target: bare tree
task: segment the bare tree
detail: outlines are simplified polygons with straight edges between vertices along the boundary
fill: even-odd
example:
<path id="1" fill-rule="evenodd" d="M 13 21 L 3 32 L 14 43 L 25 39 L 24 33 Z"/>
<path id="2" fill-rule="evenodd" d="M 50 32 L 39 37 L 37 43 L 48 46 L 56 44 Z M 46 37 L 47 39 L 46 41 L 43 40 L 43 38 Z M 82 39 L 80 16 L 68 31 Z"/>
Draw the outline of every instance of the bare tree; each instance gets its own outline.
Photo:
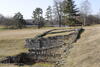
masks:
<path id="1" fill-rule="evenodd" d="M 62 6 L 61 1 L 57 0 L 54 0 L 55 13 L 57 16 L 56 16 L 58 19 L 59 27 L 61 27 L 62 21 Z"/>
<path id="2" fill-rule="evenodd" d="M 3 23 L 5 19 L 5 18 L 1 13 L 0 15 L 0 25 L 1 25 L 5 24 Z"/>
<path id="3" fill-rule="evenodd" d="M 80 5 L 80 13 L 83 18 L 83 22 L 84 22 L 83 24 L 85 27 L 86 23 L 87 17 L 91 12 L 91 5 L 89 1 L 87 0 L 83 1 Z"/>
<path id="4" fill-rule="evenodd" d="M 97 13 L 96 17 L 100 18 L 100 8 L 99 11 Z"/>

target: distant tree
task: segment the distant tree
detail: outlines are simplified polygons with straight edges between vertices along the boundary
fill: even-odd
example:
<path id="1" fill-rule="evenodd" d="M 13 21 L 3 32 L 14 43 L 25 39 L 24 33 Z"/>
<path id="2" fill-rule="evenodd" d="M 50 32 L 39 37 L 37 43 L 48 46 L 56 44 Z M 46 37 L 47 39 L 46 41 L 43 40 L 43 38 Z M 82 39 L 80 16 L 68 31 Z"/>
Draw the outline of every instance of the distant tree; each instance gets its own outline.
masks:
<path id="1" fill-rule="evenodd" d="M 5 17 L 5 19 L 3 21 L 3 25 L 7 27 L 8 28 L 14 28 L 15 24 L 15 20 L 11 17 Z"/>
<path id="2" fill-rule="evenodd" d="M 40 21 L 39 26 L 40 28 L 44 26 L 45 24 L 45 19 L 42 17 L 40 17 Z"/>
<path id="3" fill-rule="evenodd" d="M 0 25 L 3 25 L 7 28 L 14 28 L 16 23 L 15 24 L 15 20 L 11 17 L 6 17 L 1 14 L 0 17 Z"/>
<path id="4" fill-rule="evenodd" d="M 25 27 L 25 20 L 23 19 L 23 15 L 19 12 L 17 13 L 16 13 L 14 17 L 13 17 L 16 22 L 15 26 L 16 24 L 16 28 L 23 29 L 21 28 Z"/>
<path id="5" fill-rule="evenodd" d="M 54 0 L 54 10 L 55 16 L 58 21 L 59 25 L 60 28 L 62 24 L 62 2 L 58 0 Z"/>
<path id="6" fill-rule="evenodd" d="M 90 2 L 87 0 L 83 1 L 80 5 L 80 13 L 83 18 L 83 23 L 84 21 L 83 25 L 85 26 L 86 24 L 87 18 L 90 13 L 91 13 L 91 9 Z"/>
<path id="7" fill-rule="evenodd" d="M 53 25 L 52 20 L 52 10 L 51 6 L 48 6 L 47 10 L 46 8 L 46 20 L 52 25 Z"/>
<path id="8" fill-rule="evenodd" d="M 88 15 L 87 19 L 86 23 L 87 21 L 87 25 L 89 25 L 100 24 L 100 18 L 95 15 Z"/>
<path id="9" fill-rule="evenodd" d="M 96 17 L 100 18 L 100 8 L 96 15 Z"/>
<path id="10" fill-rule="evenodd" d="M 41 28 L 42 24 L 41 26 L 41 19 L 42 21 L 41 17 L 44 18 L 42 16 L 43 12 L 41 8 L 37 8 L 33 11 L 33 15 L 34 23 L 35 21 L 38 25 L 38 28 Z"/>
<path id="11" fill-rule="evenodd" d="M 77 7 L 76 9 L 76 5 L 75 5 L 73 0 L 64 0 L 63 3 L 64 4 L 63 7 L 63 12 L 65 16 L 65 19 L 67 19 L 67 25 L 74 25 L 75 24 L 77 20 L 75 19 L 77 15 L 78 17 L 79 15 L 79 11 Z"/>
<path id="12" fill-rule="evenodd" d="M 3 23 L 5 19 L 5 18 L 1 13 L 0 15 L 0 25 L 4 25 L 4 23 Z"/>

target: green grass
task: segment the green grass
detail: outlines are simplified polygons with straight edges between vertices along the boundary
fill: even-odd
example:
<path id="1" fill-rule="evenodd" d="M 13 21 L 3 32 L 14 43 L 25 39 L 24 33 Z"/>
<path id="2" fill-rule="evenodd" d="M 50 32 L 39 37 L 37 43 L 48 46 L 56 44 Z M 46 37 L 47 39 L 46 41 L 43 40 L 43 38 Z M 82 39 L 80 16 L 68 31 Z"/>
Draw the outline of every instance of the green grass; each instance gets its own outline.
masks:
<path id="1" fill-rule="evenodd" d="M 3 26 L 0 26 L 0 30 L 6 30 L 7 28 Z"/>

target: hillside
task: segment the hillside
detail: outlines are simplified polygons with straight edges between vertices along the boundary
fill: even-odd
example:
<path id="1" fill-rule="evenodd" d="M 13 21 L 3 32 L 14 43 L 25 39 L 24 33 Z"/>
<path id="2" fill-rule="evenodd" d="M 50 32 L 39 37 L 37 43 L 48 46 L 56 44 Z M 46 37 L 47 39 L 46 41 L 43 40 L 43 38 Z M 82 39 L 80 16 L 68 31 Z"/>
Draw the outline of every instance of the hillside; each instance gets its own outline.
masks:
<path id="1" fill-rule="evenodd" d="M 100 65 L 100 57 L 99 59 L 100 53 L 100 44 L 99 46 L 100 42 L 100 25 L 95 25 L 97 26 L 84 27 L 85 31 L 82 33 L 81 37 L 77 42 L 73 44 L 73 48 L 70 49 L 70 53 L 66 59 L 66 65 L 65 63 L 64 67 L 68 66 L 66 67 L 99 67 Z M 43 32 L 51 29 L 53 28 L 46 28 L 42 29 L 30 29 L 14 30 L 0 30 L 0 58 L 7 56 L 10 56 L 18 54 L 23 52 L 27 52 L 27 49 L 24 48 L 24 44 L 25 44 L 24 40 L 27 38 L 31 38 L 38 34 L 43 33 Z M 14 65 L 9 65 L 7 66 L 14 67 L 18 67 Z M 5 65 L 1 64 L 0 66 L 4 67 L 8 65 Z M 44 67 L 45 67 L 49 64 L 45 65 L 44 63 Z M 53 66 L 49 65 L 48 67 L 50 66 L 51 67 Z M 38 64 L 35 65 L 38 66 Z M 39 67 L 41 65 L 40 63 Z M 33 67 L 35 67 L 34 64 Z"/>
<path id="2" fill-rule="evenodd" d="M 68 67 L 100 67 L 100 26 L 99 25 L 97 26 L 85 27 L 85 30 L 83 34 L 82 32 L 81 39 L 78 40 L 77 43 L 73 44 L 74 47 L 72 48 L 68 57 L 66 60 L 67 64 L 66 62 L 65 67 L 67 66 Z"/>

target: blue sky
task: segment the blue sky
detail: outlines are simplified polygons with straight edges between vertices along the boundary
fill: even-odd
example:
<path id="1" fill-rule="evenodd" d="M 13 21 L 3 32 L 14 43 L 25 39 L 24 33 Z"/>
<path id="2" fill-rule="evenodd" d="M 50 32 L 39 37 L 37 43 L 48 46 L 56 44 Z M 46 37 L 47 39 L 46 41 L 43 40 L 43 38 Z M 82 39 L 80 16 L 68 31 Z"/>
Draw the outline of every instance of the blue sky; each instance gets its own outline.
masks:
<path id="1" fill-rule="evenodd" d="M 48 5 L 52 5 L 53 4 L 53 0 L 0 0 L 0 14 L 3 14 L 5 16 L 13 16 L 15 13 L 20 12 L 24 15 L 24 19 L 25 18 L 31 19 L 32 13 L 35 8 L 38 7 L 42 8 L 44 11 L 45 13 L 45 11 L 48 6 Z M 100 7 L 100 3 L 99 5 L 100 1 L 100 0 L 89 0 L 91 4 L 92 12 L 94 14 L 95 14 L 99 11 Z M 77 6 L 78 4 L 77 8 L 79 6 L 82 1 L 85 1 L 83 0 L 75 0 L 76 4 Z"/>

